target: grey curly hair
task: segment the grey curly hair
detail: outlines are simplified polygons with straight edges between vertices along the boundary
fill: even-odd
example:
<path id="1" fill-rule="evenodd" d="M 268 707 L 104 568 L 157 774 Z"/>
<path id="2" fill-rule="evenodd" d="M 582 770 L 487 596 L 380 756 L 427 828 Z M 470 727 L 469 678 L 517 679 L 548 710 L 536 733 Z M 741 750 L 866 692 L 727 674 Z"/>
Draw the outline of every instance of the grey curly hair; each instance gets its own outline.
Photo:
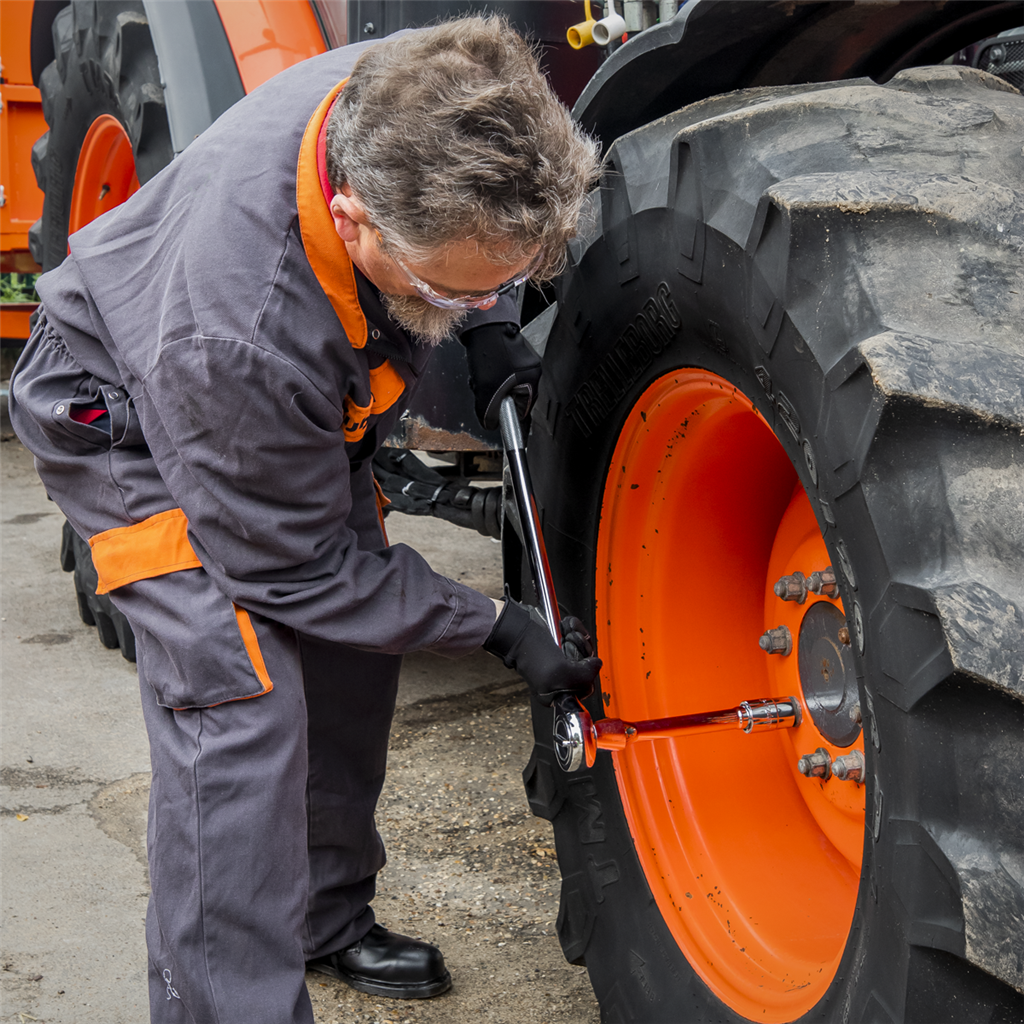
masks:
<path id="1" fill-rule="evenodd" d="M 461 18 L 385 41 L 367 50 L 359 59 L 330 116 L 327 129 L 327 171 L 335 192 L 347 182 L 383 239 L 385 249 L 414 261 L 428 261 L 450 244 L 467 239 L 477 240 L 489 259 L 501 265 L 522 264 L 540 248 L 543 254 L 533 277 L 546 280 L 561 270 L 567 241 L 575 235 L 583 199 L 599 175 L 599 146 L 578 127 L 551 89 L 529 45 L 499 16 Z"/>

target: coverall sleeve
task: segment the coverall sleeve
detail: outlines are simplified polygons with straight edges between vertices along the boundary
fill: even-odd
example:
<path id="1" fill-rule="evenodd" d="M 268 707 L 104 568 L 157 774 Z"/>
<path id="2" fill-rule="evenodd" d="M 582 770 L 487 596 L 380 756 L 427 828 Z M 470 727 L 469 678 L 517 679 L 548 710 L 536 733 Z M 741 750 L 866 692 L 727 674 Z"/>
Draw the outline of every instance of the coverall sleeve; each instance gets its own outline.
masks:
<path id="1" fill-rule="evenodd" d="M 253 343 L 228 339 L 191 337 L 165 345 L 143 381 L 142 426 L 166 484 L 188 518 L 190 539 L 204 566 L 225 593 L 240 606 L 325 640 L 394 654 L 426 649 L 456 657 L 482 645 L 495 622 L 492 600 L 433 571 L 420 555 L 402 543 L 378 550 L 361 550 L 348 521 L 353 509 L 352 481 L 343 428 L 343 394 L 324 395 L 293 363 Z"/>

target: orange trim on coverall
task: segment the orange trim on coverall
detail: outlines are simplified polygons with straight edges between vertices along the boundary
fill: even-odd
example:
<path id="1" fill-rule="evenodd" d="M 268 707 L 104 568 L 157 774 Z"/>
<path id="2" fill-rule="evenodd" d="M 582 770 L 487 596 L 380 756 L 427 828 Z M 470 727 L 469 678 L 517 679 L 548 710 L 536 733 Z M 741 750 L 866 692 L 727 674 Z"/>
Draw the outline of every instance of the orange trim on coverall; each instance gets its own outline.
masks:
<path id="1" fill-rule="evenodd" d="M 336 98 L 345 84 L 346 78 L 332 89 L 320 104 L 308 123 L 301 143 L 296 175 L 296 198 L 301 236 L 308 261 L 341 323 L 350 345 L 356 349 L 364 348 L 367 340 L 367 322 L 358 301 L 354 268 L 344 243 L 337 233 L 330 210 L 326 202 L 318 171 L 317 149 L 321 128 Z"/>
<path id="2" fill-rule="evenodd" d="M 131 526 L 115 528 L 93 536 L 89 540 L 94 565 L 98 577 L 97 594 L 103 594 L 134 582 L 192 568 L 203 568 L 187 536 L 188 521 L 182 509 L 176 508 L 159 513 Z M 263 688 L 262 692 L 231 700 L 250 699 L 271 691 L 273 687 L 249 613 L 232 602 L 240 635 L 256 676 Z"/>

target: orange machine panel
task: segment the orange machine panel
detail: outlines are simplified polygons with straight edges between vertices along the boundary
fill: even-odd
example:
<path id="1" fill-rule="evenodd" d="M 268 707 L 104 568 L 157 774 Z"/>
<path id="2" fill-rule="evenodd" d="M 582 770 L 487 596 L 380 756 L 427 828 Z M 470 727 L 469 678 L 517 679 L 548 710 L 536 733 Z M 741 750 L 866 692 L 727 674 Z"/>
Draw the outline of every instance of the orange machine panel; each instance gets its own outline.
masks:
<path id="1" fill-rule="evenodd" d="M 324 52 L 327 48 L 317 20 L 309 3 L 302 0 L 215 0 L 216 7 L 234 54 L 244 89 L 248 93 L 277 73 L 303 60 Z"/>
<path id="2" fill-rule="evenodd" d="M 0 306 L 0 338 L 19 347 L 30 334 L 30 317 L 37 307 L 35 302 L 5 303 Z"/>
<path id="3" fill-rule="evenodd" d="M 32 224 L 42 215 L 43 194 L 36 183 L 31 164 L 31 150 L 34 143 L 47 129 L 42 113 L 39 91 L 31 85 L 30 41 L 33 4 L 16 0 L 5 0 L 0 6 L 0 62 L 3 66 L 0 81 L 0 201 L 0 246 L 3 256 L 3 271 L 28 273 L 40 270 L 28 253 L 27 233 Z"/>
<path id="4" fill-rule="evenodd" d="M 0 0 L 0 55 L 3 67 L 2 74 L 4 81 L 22 84 L 32 84 L 30 42 L 34 4 L 25 0 Z"/>

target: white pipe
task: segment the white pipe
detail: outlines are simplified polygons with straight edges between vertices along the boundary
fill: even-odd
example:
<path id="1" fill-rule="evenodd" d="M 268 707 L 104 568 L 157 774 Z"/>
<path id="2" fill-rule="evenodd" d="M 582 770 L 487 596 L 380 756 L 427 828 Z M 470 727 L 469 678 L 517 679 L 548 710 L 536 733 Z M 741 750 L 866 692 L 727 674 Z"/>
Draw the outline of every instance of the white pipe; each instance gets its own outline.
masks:
<path id="1" fill-rule="evenodd" d="M 596 22 L 592 28 L 592 36 L 595 43 L 600 46 L 607 46 L 610 41 L 619 39 L 626 32 L 626 22 L 616 11 L 612 0 L 606 0 L 606 17 Z"/>

